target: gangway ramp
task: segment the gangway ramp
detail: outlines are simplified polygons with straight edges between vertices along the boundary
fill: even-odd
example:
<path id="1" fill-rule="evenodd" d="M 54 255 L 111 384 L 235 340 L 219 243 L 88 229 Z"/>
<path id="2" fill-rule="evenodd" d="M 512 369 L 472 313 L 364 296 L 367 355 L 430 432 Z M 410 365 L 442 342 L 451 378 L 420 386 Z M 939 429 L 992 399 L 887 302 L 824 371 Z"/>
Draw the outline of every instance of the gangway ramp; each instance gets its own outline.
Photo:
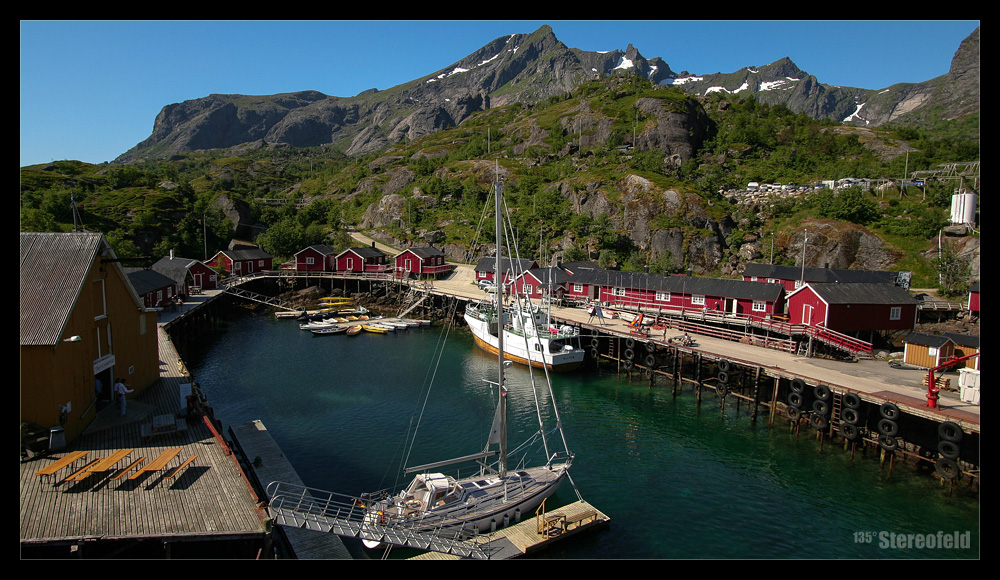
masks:
<path id="1" fill-rule="evenodd" d="M 479 559 L 489 559 L 495 548 L 477 541 L 480 537 L 476 531 L 457 527 L 442 527 L 428 531 L 415 530 L 404 522 L 381 521 L 365 507 L 369 500 L 282 482 L 273 482 L 267 486 L 267 495 L 270 499 L 268 510 L 270 516 L 275 523 L 285 526 L 379 542 L 396 546 L 427 550 L 460 557 Z"/>

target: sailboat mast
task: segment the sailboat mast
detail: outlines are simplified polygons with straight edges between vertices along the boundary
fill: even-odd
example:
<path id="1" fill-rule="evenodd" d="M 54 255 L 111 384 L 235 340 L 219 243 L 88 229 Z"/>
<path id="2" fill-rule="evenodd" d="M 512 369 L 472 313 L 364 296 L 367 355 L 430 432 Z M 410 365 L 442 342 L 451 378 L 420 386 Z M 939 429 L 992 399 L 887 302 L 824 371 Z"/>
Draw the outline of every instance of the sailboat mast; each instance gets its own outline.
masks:
<path id="1" fill-rule="evenodd" d="M 496 291 L 494 295 L 496 302 L 496 310 L 498 329 L 497 335 L 498 341 L 498 386 L 499 408 L 498 412 L 500 420 L 499 430 L 500 446 L 499 469 L 501 478 L 505 478 L 507 474 L 507 441 L 506 390 L 504 384 L 504 341 L 503 278 L 501 258 L 502 252 L 502 215 L 501 208 L 502 186 L 497 163 L 496 170 L 495 201 L 496 253 L 495 278 Z"/>

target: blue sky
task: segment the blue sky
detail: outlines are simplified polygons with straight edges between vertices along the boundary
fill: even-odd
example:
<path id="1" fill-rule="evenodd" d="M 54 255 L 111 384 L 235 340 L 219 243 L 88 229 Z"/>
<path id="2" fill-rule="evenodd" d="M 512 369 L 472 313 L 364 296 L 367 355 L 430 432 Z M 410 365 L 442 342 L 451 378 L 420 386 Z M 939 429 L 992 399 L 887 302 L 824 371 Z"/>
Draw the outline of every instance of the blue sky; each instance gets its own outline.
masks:
<path id="1" fill-rule="evenodd" d="M 787 56 L 822 83 L 875 89 L 901 82 L 922 82 L 946 73 L 959 43 L 979 25 L 979 21 L 623 21 L 29 21 L 20 21 L 21 166 L 66 159 L 97 163 L 112 160 L 151 135 L 155 118 L 163 106 L 216 93 L 263 95 L 311 89 L 343 98 L 370 88 L 386 89 L 445 68 L 496 38 L 513 33 L 529 33 L 547 23 L 566 46 L 590 51 L 624 49 L 631 43 L 647 58 L 660 57 L 676 72 L 707 74 L 766 64 Z"/>

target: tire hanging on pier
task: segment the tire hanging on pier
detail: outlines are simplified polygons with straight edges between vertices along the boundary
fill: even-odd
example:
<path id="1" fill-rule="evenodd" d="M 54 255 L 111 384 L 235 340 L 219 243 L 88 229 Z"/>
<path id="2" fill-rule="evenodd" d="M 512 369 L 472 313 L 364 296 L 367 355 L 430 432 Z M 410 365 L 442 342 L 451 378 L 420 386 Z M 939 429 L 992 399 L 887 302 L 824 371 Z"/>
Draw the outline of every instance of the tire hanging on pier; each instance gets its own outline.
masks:
<path id="1" fill-rule="evenodd" d="M 959 425 L 951 421 L 947 421 L 940 424 L 938 428 L 938 435 L 940 440 L 956 443 L 960 442 L 964 433 Z"/>
<path id="2" fill-rule="evenodd" d="M 880 434 L 892 437 L 897 436 L 899 429 L 898 424 L 894 421 L 884 418 L 879 420 L 877 427 Z"/>
<path id="3" fill-rule="evenodd" d="M 839 428 L 840 433 L 846 440 L 850 441 L 854 441 L 858 438 L 859 432 L 858 427 L 852 423 L 842 422 Z"/>
<path id="4" fill-rule="evenodd" d="M 828 386 L 822 385 L 817 385 L 814 390 L 814 395 L 816 399 L 825 402 L 830 400 L 831 396 L 831 392 Z"/>
<path id="5" fill-rule="evenodd" d="M 717 376 L 717 380 L 722 383 L 728 383 L 729 381 L 729 376 L 727 372 L 721 371 L 720 371 Z"/>
<path id="6" fill-rule="evenodd" d="M 938 443 L 938 451 L 945 459 L 956 460 L 960 457 L 960 448 L 957 443 L 950 441 L 943 440 Z"/>
<path id="7" fill-rule="evenodd" d="M 625 371 L 629 371 L 632 369 L 633 363 L 631 359 L 626 359 L 622 361 L 622 367 Z"/>
<path id="8" fill-rule="evenodd" d="M 822 430 L 826 429 L 829 424 L 825 416 L 816 414 L 810 415 L 810 423 L 814 428 L 818 430 Z"/>
<path id="9" fill-rule="evenodd" d="M 793 379 L 791 382 L 791 391 L 798 393 L 803 393 L 805 389 L 805 383 L 800 379 Z"/>
<path id="10" fill-rule="evenodd" d="M 634 360 L 635 356 L 635 354 L 634 350 L 630 347 L 631 348 L 627 348 L 624 352 L 624 356 L 626 360 L 630 361 L 630 362 Z"/>
<path id="11" fill-rule="evenodd" d="M 826 401 L 817 399 L 813 401 L 813 405 L 812 406 L 814 413 L 825 417 L 829 414 L 830 410 L 830 405 Z"/>
<path id="12" fill-rule="evenodd" d="M 883 449 L 890 452 L 895 451 L 897 445 L 897 441 L 895 437 L 883 434 L 878 437 L 879 446 Z"/>
<path id="13" fill-rule="evenodd" d="M 648 354 L 645 358 L 645 363 L 648 368 L 653 369 L 656 365 L 656 357 L 652 354 Z"/>
<path id="14" fill-rule="evenodd" d="M 957 464 L 954 460 L 946 458 L 939 458 L 935 464 L 935 471 L 942 477 L 946 479 L 955 479 L 961 474 L 960 470 Z"/>
<path id="15" fill-rule="evenodd" d="M 880 413 L 882 418 L 888 419 L 893 421 L 897 420 L 900 414 L 899 408 L 893 403 L 889 402 L 884 402 L 880 407 Z"/>
<path id="16" fill-rule="evenodd" d="M 801 394 L 796 392 L 792 392 L 788 394 L 787 400 L 788 404 L 795 408 L 800 410 L 803 403 L 803 398 Z"/>
<path id="17" fill-rule="evenodd" d="M 718 368 L 720 372 L 728 372 L 730 369 L 730 362 L 725 359 L 720 359 L 717 364 Z"/>
<path id="18" fill-rule="evenodd" d="M 860 397 L 857 393 L 849 392 L 850 393 L 845 393 L 842 397 L 843 404 L 845 408 L 856 410 L 860 410 L 862 402 Z"/>
<path id="19" fill-rule="evenodd" d="M 798 407 L 792 406 L 786 407 L 786 412 L 788 419 L 792 422 L 796 422 L 800 419 L 801 415 L 801 411 Z"/>
<path id="20" fill-rule="evenodd" d="M 847 423 L 855 426 L 859 423 L 860 415 L 856 409 L 850 408 L 848 407 L 841 410 L 841 418 L 843 423 Z"/>

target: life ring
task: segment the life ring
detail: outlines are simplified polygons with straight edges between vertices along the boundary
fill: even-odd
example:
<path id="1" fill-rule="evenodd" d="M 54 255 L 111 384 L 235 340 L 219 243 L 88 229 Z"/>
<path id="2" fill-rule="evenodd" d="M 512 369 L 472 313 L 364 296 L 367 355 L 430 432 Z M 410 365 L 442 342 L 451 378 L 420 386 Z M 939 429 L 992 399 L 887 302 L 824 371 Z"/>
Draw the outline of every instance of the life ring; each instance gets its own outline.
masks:
<path id="1" fill-rule="evenodd" d="M 828 401 L 831 397 L 831 393 L 829 387 L 822 385 L 816 385 L 814 395 L 818 400 L 824 401 Z"/>
<path id="2" fill-rule="evenodd" d="M 957 463 L 953 460 L 946 458 L 939 458 L 935 464 L 935 470 L 940 476 L 946 479 L 954 479 L 958 477 L 960 473 Z"/>
<path id="3" fill-rule="evenodd" d="M 895 451 L 897 444 L 896 438 L 888 435 L 881 434 L 878 439 L 879 446 L 883 449 L 887 451 Z"/>
<path id="4" fill-rule="evenodd" d="M 956 443 L 960 442 L 963 436 L 963 432 L 960 426 L 953 422 L 947 421 L 940 424 L 938 428 L 938 435 L 941 440 Z"/>
<path id="5" fill-rule="evenodd" d="M 960 452 L 960 448 L 957 443 L 951 441 L 943 440 L 938 443 L 938 451 L 945 459 L 955 460 L 959 458 Z"/>
<path id="6" fill-rule="evenodd" d="M 803 401 L 802 394 L 795 392 L 790 392 L 787 399 L 789 405 L 797 409 L 801 408 Z"/>
<path id="7" fill-rule="evenodd" d="M 853 425 L 857 425 L 859 418 L 859 414 L 857 410 L 852 408 L 846 408 L 842 410 L 841 415 L 843 422 Z"/>
<path id="8" fill-rule="evenodd" d="M 632 348 L 627 348 L 624 352 L 624 356 L 627 360 L 631 361 L 635 359 L 635 354 Z"/>
<path id="9" fill-rule="evenodd" d="M 652 354 L 648 354 L 645 358 L 645 360 L 646 366 L 651 368 L 655 366 L 656 362 L 656 357 Z"/>
<path id="10" fill-rule="evenodd" d="M 725 359 L 720 359 L 717 364 L 719 371 L 724 372 L 728 372 L 730 368 L 730 362 Z"/>
<path id="11" fill-rule="evenodd" d="M 799 393 L 804 392 L 805 388 L 805 383 L 800 379 L 793 379 L 791 382 L 791 387 L 792 391 Z"/>
<path id="12" fill-rule="evenodd" d="M 862 401 L 857 393 L 850 392 L 844 394 L 842 398 L 845 407 L 851 409 L 856 410 L 860 409 Z"/>
<path id="13" fill-rule="evenodd" d="M 839 429 L 842 436 L 849 441 L 853 441 L 857 439 L 859 431 L 857 426 L 850 423 L 846 423 L 842 422 Z"/>
<path id="14" fill-rule="evenodd" d="M 725 397 L 728 393 L 728 385 L 724 382 L 718 382 L 716 386 L 716 390 L 717 394 L 721 397 Z"/>
<path id="15" fill-rule="evenodd" d="M 825 417 L 829 413 L 830 409 L 829 405 L 826 401 L 817 399 L 813 401 L 812 407 L 815 414 L 821 415 Z"/>
<path id="16" fill-rule="evenodd" d="M 884 402 L 880 407 L 880 413 L 883 418 L 892 420 L 896 420 L 899 416 L 900 412 L 897 406 L 893 403 L 889 402 Z"/>
<path id="17" fill-rule="evenodd" d="M 786 413 L 790 421 L 796 422 L 800 419 L 801 415 L 801 411 L 798 407 L 792 406 L 786 407 Z"/>
<path id="18" fill-rule="evenodd" d="M 898 424 L 894 421 L 883 418 L 878 421 L 877 428 L 880 434 L 892 437 L 898 434 Z"/>
<path id="19" fill-rule="evenodd" d="M 820 430 L 827 429 L 828 423 L 825 417 L 817 414 L 810 415 L 810 423 L 815 429 Z"/>
<path id="20" fill-rule="evenodd" d="M 728 383 L 729 379 L 729 377 L 728 373 L 724 371 L 720 371 L 717 376 L 717 380 L 721 383 Z"/>

